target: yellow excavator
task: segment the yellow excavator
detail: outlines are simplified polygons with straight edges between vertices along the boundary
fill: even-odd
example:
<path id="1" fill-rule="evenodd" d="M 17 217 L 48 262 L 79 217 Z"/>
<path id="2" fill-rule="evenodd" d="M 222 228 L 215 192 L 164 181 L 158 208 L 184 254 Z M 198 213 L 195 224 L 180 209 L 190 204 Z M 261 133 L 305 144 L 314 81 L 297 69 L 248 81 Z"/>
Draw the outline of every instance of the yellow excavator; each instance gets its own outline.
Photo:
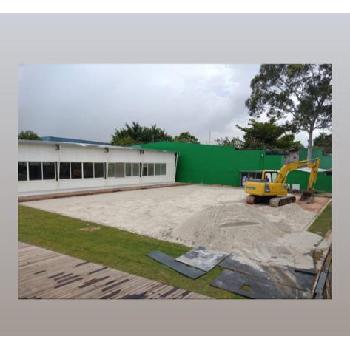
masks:
<path id="1" fill-rule="evenodd" d="M 310 174 L 308 182 L 307 190 L 302 193 L 300 200 L 310 203 L 313 201 L 314 195 L 314 190 L 313 188 L 317 178 L 318 169 L 320 165 L 320 161 L 319 158 L 311 160 L 294 161 L 284 164 L 280 170 L 263 170 L 261 179 L 248 179 L 244 184 L 244 190 L 248 195 L 245 201 L 249 204 L 252 204 L 262 202 L 269 202 L 270 206 L 276 207 L 295 202 L 296 201 L 296 197 L 292 195 L 288 195 L 288 185 L 286 184 L 286 180 L 289 173 L 294 170 L 305 167 L 310 168 Z"/>

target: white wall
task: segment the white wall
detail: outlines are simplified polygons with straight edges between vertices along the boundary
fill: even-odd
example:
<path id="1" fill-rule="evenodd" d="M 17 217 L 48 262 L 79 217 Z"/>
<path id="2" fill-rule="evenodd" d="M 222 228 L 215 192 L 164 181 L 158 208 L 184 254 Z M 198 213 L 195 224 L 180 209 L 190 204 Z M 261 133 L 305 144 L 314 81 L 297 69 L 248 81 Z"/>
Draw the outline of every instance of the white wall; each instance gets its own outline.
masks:
<path id="1" fill-rule="evenodd" d="M 86 147 L 77 145 L 61 144 L 59 150 L 56 150 L 56 144 L 43 143 L 43 144 L 21 142 L 18 146 L 18 162 L 96 162 L 111 163 L 119 162 L 142 163 L 166 163 L 166 175 L 158 176 L 128 176 L 121 178 L 108 178 L 72 179 L 46 180 L 18 181 L 18 194 L 25 195 L 54 192 L 59 192 L 77 190 L 126 186 L 131 185 L 167 183 L 175 183 L 175 154 L 173 153 L 150 150 L 143 150 L 143 152 L 137 149 L 109 148 L 109 153 L 102 148 L 91 146 Z"/>

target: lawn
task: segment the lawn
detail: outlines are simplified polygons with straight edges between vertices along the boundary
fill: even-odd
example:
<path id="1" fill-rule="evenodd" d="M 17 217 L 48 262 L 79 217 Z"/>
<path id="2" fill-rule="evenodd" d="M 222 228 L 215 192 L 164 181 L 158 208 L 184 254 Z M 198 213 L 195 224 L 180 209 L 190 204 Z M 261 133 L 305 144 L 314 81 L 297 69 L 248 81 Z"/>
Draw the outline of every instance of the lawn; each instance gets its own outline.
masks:
<path id="1" fill-rule="evenodd" d="M 121 270 L 126 272 L 166 283 L 176 287 L 182 288 L 216 298 L 240 298 L 233 294 L 210 286 L 210 283 L 222 270 L 217 267 L 198 279 L 194 280 L 185 277 L 175 271 L 152 260 L 146 255 L 153 250 L 159 250 L 175 257 L 191 249 L 183 245 L 163 241 L 117 229 L 56 214 L 20 205 L 19 210 L 19 240 L 27 243 L 36 245 L 85 260 Z"/>
<path id="2" fill-rule="evenodd" d="M 315 233 L 320 234 L 323 238 L 327 232 L 332 229 L 332 202 L 330 202 L 327 206 L 316 219 L 309 228 L 309 231 Z"/>

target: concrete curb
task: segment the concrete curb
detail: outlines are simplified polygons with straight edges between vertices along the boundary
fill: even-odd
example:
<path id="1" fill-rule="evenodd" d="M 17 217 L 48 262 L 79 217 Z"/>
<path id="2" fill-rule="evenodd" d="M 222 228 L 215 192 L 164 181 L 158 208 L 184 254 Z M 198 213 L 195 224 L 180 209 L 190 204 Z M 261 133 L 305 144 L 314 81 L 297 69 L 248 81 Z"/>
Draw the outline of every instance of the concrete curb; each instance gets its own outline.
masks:
<path id="1" fill-rule="evenodd" d="M 139 190 L 167 187 L 173 187 L 189 185 L 184 183 L 175 183 L 171 184 L 146 185 L 139 186 L 117 187 L 113 188 L 92 190 L 78 191 L 67 192 L 61 193 L 50 193 L 37 195 L 21 196 L 18 197 L 18 202 L 37 201 L 48 199 L 53 199 L 69 197 L 80 196 L 85 196 L 97 194 L 111 193 L 124 191 Z"/>

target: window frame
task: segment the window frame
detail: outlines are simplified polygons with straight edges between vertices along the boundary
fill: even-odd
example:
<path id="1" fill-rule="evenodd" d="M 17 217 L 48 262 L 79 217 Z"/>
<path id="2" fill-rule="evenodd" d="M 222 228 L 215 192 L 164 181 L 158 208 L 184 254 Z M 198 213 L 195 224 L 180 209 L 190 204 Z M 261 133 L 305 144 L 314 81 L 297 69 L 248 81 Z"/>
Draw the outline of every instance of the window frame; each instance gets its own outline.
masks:
<path id="1" fill-rule="evenodd" d="M 71 162 L 59 162 L 59 166 L 58 175 L 59 180 L 68 180 L 72 179 L 71 174 Z M 69 164 L 69 177 L 66 177 L 62 178 L 61 175 L 61 165 L 64 164 Z"/>
<path id="2" fill-rule="evenodd" d="M 83 177 L 81 178 L 86 179 L 91 179 L 95 178 L 94 169 L 94 163 L 92 162 L 82 162 L 83 173 Z M 91 176 L 86 177 L 85 174 L 85 165 L 89 165 L 87 164 L 91 164 Z"/>
<path id="3" fill-rule="evenodd" d="M 126 176 L 126 168 L 125 164 L 127 163 L 123 162 L 115 162 L 115 169 L 116 169 L 115 173 L 115 177 L 118 178 L 125 178 Z M 119 171 L 122 167 L 123 169 L 123 176 L 119 176 L 118 173 L 118 166 L 120 166 L 120 167 Z"/>
<path id="4" fill-rule="evenodd" d="M 134 176 L 132 174 L 132 163 L 128 162 L 126 163 L 125 164 L 125 169 L 124 171 L 125 177 L 130 177 Z"/>
<path id="5" fill-rule="evenodd" d="M 76 180 L 83 179 L 83 175 L 82 162 L 70 162 L 71 175 L 71 179 L 74 180 Z M 73 172 L 72 165 L 74 164 L 80 164 L 80 177 L 73 177 Z"/>
<path id="6" fill-rule="evenodd" d="M 160 163 L 160 176 L 166 176 L 167 174 L 167 163 Z M 164 174 L 163 172 L 164 169 Z"/>
<path id="7" fill-rule="evenodd" d="M 116 172 L 116 163 L 112 162 L 108 162 L 107 165 L 107 178 L 115 178 Z M 111 176 L 110 173 L 113 168 L 113 172 Z"/>
<path id="8" fill-rule="evenodd" d="M 19 164 L 21 163 L 25 164 L 25 179 L 20 180 L 19 177 L 19 175 L 20 173 L 18 168 L 18 182 L 30 181 L 29 180 L 29 169 L 28 162 L 24 161 L 18 161 L 18 167 L 19 169 Z"/>
<path id="9" fill-rule="evenodd" d="M 160 176 L 161 174 L 161 163 L 155 163 L 154 168 L 154 172 L 155 176 Z M 158 172 L 157 170 L 158 167 Z"/>
<path id="10" fill-rule="evenodd" d="M 148 163 L 142 163 L 142 173 L 141 171 L 142 177 L 147 176 L 148 176 Z M 146 170 L 146 174 L 144 174 L 144 170 Z"/>
<path id="11" fill-rule="evenodd" d="M 93 168 L 94 178 L 98 179 L 103 178 L 105 178 L 105 167 L 104 162 L 94 162 L 93 164 Z M 96 176 L 96 165 L 98 165 L 99 163 L 102 167 L 102 176 Z"/>
<path id="12" fill-rule="evenodd" d="M 56 179 L 56 172 L 57 174 L 56 167 L 57 166 L 56 162 L 47 161 L 43 161 L 42 164 L 42 179 L 45 181 L 55 181 Z M 45 178 L 44 173 L 44 168 L 45 164 L 52 164 L 53 166 L 53 171 L 54 169 L 53 176 L 55 177 L 51 178 Z"/>
<path id="13" fill-rule="evenodd" d="M 42 162 L 36 161 L 28 161 L 28 180 L 31 181 L 42 181 L 43 179 L 43 173 Z M 39 180 L 39 178 L 35 179 L 31 179 L 30 172 L 30 164 L 32 163 L 36 163 L 40 164 L 40 174 L 41 176 Z"/>
<path id="14" fill-rule="evenodd" d="M 135 162 L 133 163 L 131 163 L 131 172 L 133 177 L 139 177 L 140 175 L 140 164 Z M 137 172 L 135 175 L 134 171 L 137 166 Z"/>
<path id="15" fill-rule="evenodd" d="M 148 176 L 155 176 L 155 163 L 147 163 L 148 171 Z M 153 169 L 153 173 L 151 175 L 150 172 L 150 167 L 154 168 Z"/>

